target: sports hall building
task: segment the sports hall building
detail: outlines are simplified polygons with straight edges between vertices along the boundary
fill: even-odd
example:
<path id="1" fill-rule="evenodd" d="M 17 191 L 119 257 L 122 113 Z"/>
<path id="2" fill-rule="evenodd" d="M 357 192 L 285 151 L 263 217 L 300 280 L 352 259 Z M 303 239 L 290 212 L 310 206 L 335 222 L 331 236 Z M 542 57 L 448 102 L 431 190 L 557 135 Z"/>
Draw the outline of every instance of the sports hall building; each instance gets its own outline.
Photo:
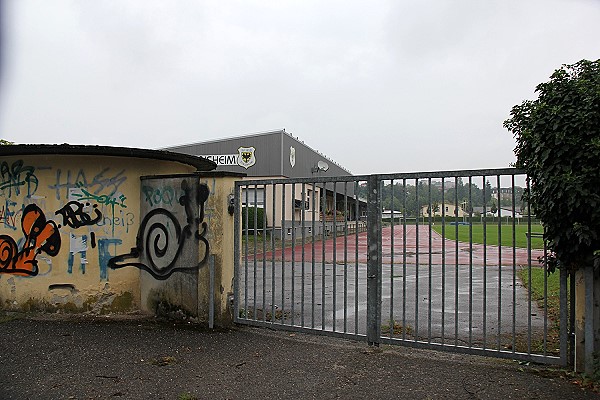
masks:
<path id="1" fill-rule="evenodd" d="M 169 147 L 163 150 L 205 157 L 217 164 L 217 171 L 237 172 L 245 174 L 244 180 L 260 179 L 301 178 L 317 178 L 347 176 L 352 176 L 351 172 L 307 145 L 282 129 L 280 130 Z M 304 211 L 304 221 L 326 221 L 326 230 L 331 230 L 336 220 L 340 223 L 340 211 L 346 210 L 342 218 L 346 221 L 356 221 L 366 208 L 366 202 L 356 197 L 353 184 L 338 183 L 335 188 L 330 184 L 306 184 L 304 195 L 301 184 L 286 185 L 285 192 L 286 203 L 284 219 L 277 215 L 274 219 L 270 199 L 276 198 L 275 210 L 281 210 L 281 204 L 283 185 L 259 185 L 255 188 L 251 186 L 242 192 L 242 203 L 254 203 L 254 198 L 260 207 L 268 203 L 265 209 L 267 216 L 267 224 L 275 230 L 280 229 L 283 222 L 288 234 L 291 234 L 291 226 L 298 228 Z M 334 209 L 338 211 L 338 217 L 332 217 L 331 213 Z M 325 202 L 323 203 L 322 190 L 325 190 Z M 360 207 L 357 215 L 356 208 L 357 200 Z M 324 228 L 319 223 L 319 231 Z"/>

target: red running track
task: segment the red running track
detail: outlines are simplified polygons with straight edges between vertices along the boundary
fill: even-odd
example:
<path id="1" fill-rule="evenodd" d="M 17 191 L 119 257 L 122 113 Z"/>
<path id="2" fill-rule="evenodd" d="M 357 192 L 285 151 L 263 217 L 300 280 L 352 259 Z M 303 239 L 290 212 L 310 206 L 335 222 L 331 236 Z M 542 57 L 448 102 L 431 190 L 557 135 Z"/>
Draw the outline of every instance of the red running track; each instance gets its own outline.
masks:
<path id="1" fill-rule="evenodd" d="M 458 260 L 458 265 L 500 265 L 504 266 L 521 265 L 528 265 L 529 256 L 527 249 L 507 247 L 500 248 L 492 245 L 472 244 L 472 250 L 469 243 L 453 241 L 449 239 L 443 240 L 440 234 L 431 229 L 431 244 L 429 226 L 425 225 L 416 226 L 412 225 L 406 227 L 406 240 L 404 240 L 404 230 L 402 225 L 394 227 L 393 234 L 391 227 L 382 228 L 382 264 L 402 264 L 404 260 L 404 252 L 406 252 L 406 264 L 429 265 L 431 259 L 431 265 L 441 265 L 444 259 L 446 265 L 455 265 Z M 335 263 L 367 263 L 367 234 L 364 232 L 357 235 L 341 236 L 302 245 L 275 250 L 275 261 L 301 262 L 304 256 L 304 262 L 322 262 L 324 257 L 326 263 L 333 263 L 335 258 Z M 531 264 L 536 266 L 538 258 L 543 256 L 543 250 L 531 250 Z M 273 260 L 273 252 L 268 252 L 264 255 L 266 260 Z M 263 261 L 263 254 L 256 254 L 257 260 Z"/>

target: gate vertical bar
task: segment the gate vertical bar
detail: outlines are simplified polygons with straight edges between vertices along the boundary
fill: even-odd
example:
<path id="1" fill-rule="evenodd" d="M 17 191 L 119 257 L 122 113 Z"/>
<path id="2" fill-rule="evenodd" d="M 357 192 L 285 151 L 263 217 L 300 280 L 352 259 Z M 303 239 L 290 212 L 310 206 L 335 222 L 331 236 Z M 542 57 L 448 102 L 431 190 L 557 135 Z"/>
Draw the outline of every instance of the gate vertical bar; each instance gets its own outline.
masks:
<path id="1" fill-rule="evenodd" d="M 258 319 L 257 314 L 257 252 L 258 222 L 257 194 L 258 189 L 258 185 L 254 185 L 254 197 L 252 206 L 253 210 L 253 276 L 253 307 L 252 316 L 254 319 Z M 247 207 L 250 202 L 247 195 Z"/>
<path id="2" fill-rule="evenodd" d="M 575 283 L 574 274 L 568 272 L 568 281 L 569 287 L 568 291 L 569 297 L 569 312 L 568 310 L 569 318 L 569 338 L 568 343 L 569 353 L 568 362 L 571 366 L 575 365 Z"/>
<path id="3" fill-rule="evenodd" d="M 325 331 L 326 325 L 325 323 L 326 319 L 325 315 L 326 305 L 326 242 L 327 238 L 326 225 L 326 196 L 327 184 L 324 182 L 321 190 L 322 234 L 322 251 L 321 274 L 321 329 Z"/>
<path id="4" fill-rule="evenodd" d="M 527 203 L 527 212 L 528 216 L 527 221 L 527 233 L 528 231 L 527 240 L 527 287 L 531 287 L 532 281 L 532 264 L 531 260 L 532 256 L 531 241 L 532 224 L 531 217 L 531 205 L 529 201 Z M 527 342 L 527 353 L 531 355 L 532 329 L 531 331 L 532 315 L 532 291 L 528 289 L 527 298 L 528 315 Z M 530 190 L 530 179 L 528 176 L 526 182 L 527 188 L 526 188 L 528 194 Z"/>
<path id="5" fill-rule="evenodd" d="M 442 241 L 442 251 L 441 266 L 442 270 L 441 283 L 442 300 L 441 337 L 441 343 L 444 344 L 445 342 L 445 330 L 446 308 L 446 239 L 446 233 L 445 229 L 446 219 L 445 207 L 446 209 L 445 196 L 445 180 L 446 179 L 442 178 L 441 183 L 441 213 L 442 221 L 441 219 Z"/>
<path id="6" fill-rule="evenodd" d="M 454 180 L 455 189 L 454 192 L 454 211 L 455 233 L 455 257 L 454 264 L 455 268 L 454 277 L 454 346 L 458 346 L 459 320 L 459 239 L 459 225 L 458 221 L 459 215 L 458 211 L 459 209 L 458 198 L 459 182 L 461 186 L 463 181 L 459 181 L 459 177 L 457 175 Z"/>
<path id="7" fill-rule="evenodd" d="M 432 226 L 433 222 L 432 218 L 432 214 L 435 214 L 432 203 L 432 180 L 429 176 L 428 181 L 428 209 L 429 213 L 428 226 L 428 251 L 429 255 L 428 262 L 428 343 L 431 343 L 432 335 L 432 261 L 433 263 L 432 254 Z"/>
<path id="8" fill-rule="evenodd" d="M 306 197 L 306 184 L 302 182 L 301 191 L 301 240 L 302 244 L 301 263 L 302 263 L 301 268 L 302 273 L 301 278 L 301 326 L 304 327 L 305 325 L 305 278 L 306 274 L 305 265 L 305 256 L 306 236 L 305 229 Z"/>
<path id="9" fill-rule="evenodd" d="M 344 275 L 343 304 L 344 312 L 343 332 L 346 333 L 348 328 L 347 324 L 348 312 L 348 281 L 347 283 L 348 275 L 348 267 L 347 269 L 348 253 L 347 251 L 348 247 L 348 216 L 349 212 L 348 207 L 348 202 L 347 198 L 348 194 L 348 187 L 347 182 L 344 182 L 344 213 L 343 211 L 344 219 L 344 260 L 343 264 L 344 268 Z"/>
<path id="10" fill-rule="evenodd" d="M 209 329 L 214 329 L 214 322 L 215 306 L 214 302 L 215 298 L 214 292 L 215 294 L 215 262 L 214 260 L 215 256 L 211 254 L 209 257 L 209 314 L 208 323 Z"/>
<path id="11" fill-rule="evenodd" d="M 243 215 L 245 223 L 243 230 L 244 238 L 245 239 L 244 246 L 244 255 L 243 253 L 244 261 L 244 318 L 249 318 L 248 311 L 248 276 L 249 262 L 248 258 L 249 250 L 249 208 L 248 201 L 249 197 L 248 195 L 249 185 L 244 187 L 242 208 L 243 210 Z"/>
<path id="12" fill-rule="evenodd" d="M 594 351 L 594 269 L 590 266 L 586 266 L 584 270 L 585 299 L 584 324 L 584 351 L 585 355 L 584 364 L 584 372 L 590 376 L 591 376 L 594 371 L 594 359 L 593 355 Z"/>
<path id="13" fill-rule="evenodd" d="M 266 290 L 267 282 L 266 275 L 267 271 L 266 266 L 266 256 L 267 252 L 266 249 L 267 233 L 268 235 L 266 214 L 267 198 L 266 194 L 267 192 L 267 186 L 263 184 L 262 188 L 263 196 L 263 203 L 262 234 L 262 299 L 262 306 L 263 322 L 266 321 L 267 309 L 266 294 Z"/>
<path id="14" fill-rule="evenodd" d="M 286 246 L 286 226 L 285 222 L 286 214 L 286 184 L 282 184 L 281 193 L 281 261 L 281 324 L 285 323 L 285 317 L 284 319 L 285 311 L 285 278 L 286 260 L 285 256 Z"/>
<path id="15" fill-rule="evenodd" d="M 333 236 L 332 239 L 333 246 L 332 257 L 332 286 L 333 290 L 332 301 L 332 329 L 335 333 L 337 326 L 337 260 L 336 256 L 337 250 L 337 183 L 335 180 L 333 183 L 333 207 L 332 216 L 333 214 L 332 229 Z"/>
<path id="16" fill-rule="evenodd" d="M 515 225 L 516 218 L 513 218 L 512 225 L 512 283 L 513 287 L 512 294 L 512 340 L 511 344 L 513 353 L 516 352 L 516 285 L 517 273 L 516 250 L 516 223 Z M 516 176 L 512 175 L 512 208 L 513 216 L 517 215 L 516 214 L 516 198 L 515 181 L 515 177 Z"/>
<path id="17" fill-rule="evenodd" d="M 482 178 L 483 190 L 483 261 L 483 300 L 482 304 L 483 308 L 482 321 L 483 331 L 482 329 L 483 337 L 483 349 L 486 349 L 487 335 L 487 210 L 486 177 L 484 174 Z M 491 192 L 489 195 L 491 200 Z M 529 310 L 529 316 L 531 313 Z"/>
<path id="18" fill-rule="evenodd" d="M 568 271 L 563 268 L 559 268 L 560 276 L 560 352 L 561 364 L 566 367 L 568 360 L 568 339 L 569 341 L 568 328 L 567 302 L 568 294 L 567 290 L 568 278 Z"/>
<path id="19" fill-rule="evenodd" d="M 379 345 L 381 330 L 381 247 L 382 242 L 381 235 L 381 196 L 379 184 L 379 178 L 376 174 L 368 177 L 367 186 L 368 191 L 367 200 L 367 245 L 368 249 L 367 266 L 367 340 L 369 345 Z"/>
<path id="20" fill-rule="evenodd" d="M 295 218 L 296 210 L 296 184 L 292 182 L 291 187 L 291 196 L 290 200 L 291 206 L 291 258 L 292 256 L 291 265 L 291 281 L 290 288 L 291 296 L 290 294 L 291 302 L 291 326 L 295 325 L 295 305 L 296 301 L 295 296 L 295 283 L 296 267 L 295 263 L 296 259 L 296 222 Z"/>
<path id="21" fill-rule="evenodd" d="M 357 336 L 359 332 L 359 231 L 358 228 L 355 232 L 355 249 L 354 280 L 354 297 L 355 301 L 354 308 L 354 332 Z M 354 191 L 355 195 L 355 209 L 356 223 L 358 224 L 360 220 L 359 194 L 359 185 L 358 181 L 355 181 Z"/>
<path id="22" fill-rule="evenodd" d="M 469 335 L 468 346 L 471 347 L 473 346 L 473 223 L 472 218 L 473 214 L 472 199 L 472 188 L 473 186 L 472 177 L 469 177 L 469 246 L 469 290 L 468 305 L 469 303 L 468 312 L 468 327 Z"/>
<path id="23" fill-rule="evenodd" d="M 311 328 L 315 329 L 315 238 L 317 234 L 315 225 L 316 211 L 316 202 L 317 194 L 316 185 L 313 181 L 312 186 L 312 195 L 311 202 L 312 200 L 311 233 L 311 296 Z"/>
<path id="24" fill-rule="evenodd" d="M 272 217 L 271 240 L 271 286 L 272 290 L 271 295 L 271 318 L 270 322 L 275 324 L 276 317 L 275 319 L 276 313 L 275 307 L 276 301 L 276 272 L 275 274 L 276 266 L 275 262 L 276 258 L 275 234 L 276 220 L 276 194 L 277 184 L 272 183 Z"/>
<path id="25" fill-rule="evenodd" d="M 390 245 L 390 267 L 389 278 L 390 282 L 389 307 L 389 337 L 391 338 L 395 333 L 395 326 L 396 324 L 394 318 L 394 284 L 393 280 L 395 275 L 394 270 L 394 239 L 395 235 L 394 228 L 395 230 L 394 218 L 395 220 L 394 212 L 395 208 L 394 189 L 394 181 L 393 178 L 390 182 L 391 196 L 391 222 Z"/>
<path id="26" fill-rule="evenodd" d="M 548 253 L 547 244 L 544 240 L 543 247 L 543 277 L 544 275 L 543 284 L 543 309 L 546 310 L 548 309 Z M 546 356 L 547 355 L 548 333 L 548 313 L 544 312 L 543 322 L 544 326 L 543 331 L 543 355 Z M 560 283 L 560 289 L 562 289 L 562 278 L 559 283 Z M 562 304 L 559 303 L 560 311 L 562 311 Z M 559 298 L 559 302 L 561 302 L 563 298 Z M 562 340 L 562 338 L 559 339 Z"/>
<path id="27" fill-rule="evenodd" d="M 402 296 L 403 294 L 402 303 L 402 339 L 406 341 L 406 306 L 407 298 L 406 294 L 407 284 L 406 278 L 407 274 L 407 237 L 407 228 L 406 226 L 407 222 L 406 218 L 407 210 L 407 206 L 406 197 L 407 193 L 406 184 L 406 178 L 403 179 L 402 194 L 403 198 L 402 209 L 403 210 L 402 215 L 403 221 L 402 236 L 403 262 L 402 279 L 403 283 Z"/>
<path id="28" fill-rule="evenodd" d="M 237 321 L 240 315 L 239 312 L 240 304 L 239 306 L 240 298 L 239 294 L 240 292 L 240 282 L 239 282 L 241 251 L 241 211 L 240 186 L 236 184 L 234 192 L 234 321 Z"/>
<path id="29" fill-rule="evenodd" d="M 500 352 L 501 346 L 502 302 L 502 229 L 501 218 L 502 214 L 501 203 L 501 179 L 500 175 L 497 175 L 497 202 L 498 204 L 497 209 L 498 223 L 497 227 L 498 243 L 497 247 L 498 251 L 498 282 L 497 327 L 497 338 L 496 349 Z"/>
<path id="30" fill-rule="evenodd" d="M 359 331 L 358 326 L 358 287 L 359 283 L 358 276 L 358 246 L 359 242 L 358 239 L 359 233 L 357 228 L 354 237 L 354 334 L 358 335 Z M 360 221 L 360 210 L 358 192 L 358 180 L 354 184 L 354 192 L 356 223 L 358 224 Z"/>
<path id="31" fill-rule="evenodd" d="M 417 205 L 415 223 L 415 287 L 414 294 L 415 302 L 414 311 L 415 315 L 414 320 L 414 341 L 417 341 L 419 338 L 419 251 L 418 251 L 420 242 L 419 241 L 419 219 L 421 212 L 421 204 L 419 200 L 419 180 L 415 178 L 415 201 Z"/>

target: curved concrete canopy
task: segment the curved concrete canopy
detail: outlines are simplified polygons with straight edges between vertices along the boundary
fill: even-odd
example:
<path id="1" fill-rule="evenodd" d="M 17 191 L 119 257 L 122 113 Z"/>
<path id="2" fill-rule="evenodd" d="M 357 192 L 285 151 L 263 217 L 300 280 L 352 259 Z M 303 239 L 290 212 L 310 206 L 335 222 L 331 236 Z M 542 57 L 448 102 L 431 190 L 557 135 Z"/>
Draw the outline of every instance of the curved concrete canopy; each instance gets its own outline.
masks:
<path id="1" fill-rule="evenodd" d="M 215 163 L 203 157 L 171 152 L 170 151 L 120 147 L 85 145 L 72 145 L 64 143 L 59 145 L 53 144 L 20 144 L 0 146 L 0 156 L 41 155 L 84 155 L 105 156 L 128 157 L 160 160 L 177 162 L 187 164 L 193 166 L 199 171 L 210 171 L 216 168 Z"/>

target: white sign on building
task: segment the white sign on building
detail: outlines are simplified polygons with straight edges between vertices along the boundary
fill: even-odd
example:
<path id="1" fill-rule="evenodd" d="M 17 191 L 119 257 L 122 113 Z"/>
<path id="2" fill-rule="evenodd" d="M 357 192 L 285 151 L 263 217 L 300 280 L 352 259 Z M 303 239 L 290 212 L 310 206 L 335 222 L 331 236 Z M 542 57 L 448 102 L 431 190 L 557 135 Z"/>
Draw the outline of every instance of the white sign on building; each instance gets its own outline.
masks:
<path id="1" fill-rule="evenodd" d="M 255 147 L 240 147 L 237 154 L 229 154 L 207 155 L 200 155 L 203 157 L 217 164 L 217 166 L 240 166 L 247 169 L 254 165 L 256 163 L 255 152 Z"/>

